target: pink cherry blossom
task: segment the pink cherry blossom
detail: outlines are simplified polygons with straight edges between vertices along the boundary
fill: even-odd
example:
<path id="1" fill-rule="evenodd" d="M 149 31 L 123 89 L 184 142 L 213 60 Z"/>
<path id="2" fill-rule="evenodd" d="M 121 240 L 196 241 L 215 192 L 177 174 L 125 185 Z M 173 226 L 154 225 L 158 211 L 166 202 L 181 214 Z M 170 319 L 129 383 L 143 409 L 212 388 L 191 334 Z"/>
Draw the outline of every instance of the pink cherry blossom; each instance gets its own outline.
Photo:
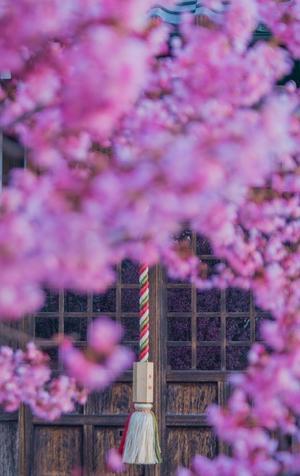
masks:
<path id="1" fill-rule="evenodd" d="M 122 336 L 122 329 L 119 324 L 113 322 L 106 318 L 99 318 L 89 326 L 87 334 L 87 349 L 85 353 L 74 346 L 69 338 L 65 337 L 59 347 L 59 355 L 67 374 L 73 378 L 82 386 L 90 390 L 103 390 L 133 364 L 133 353 L 128 349 L 122 346 L 117 345 Z"/>
<path id="2" fill-rule="evenodd" d="M 259 14 L 264 23 L 268 26 L 277 38 L 289 48 L 294 57 L 299 58 L 300 52 L 300 41 L 299 34 L 300 18 L 299 13 L 300 5 L 299 0 L 294 0 L 282 1 L 277 2 L 273 0 L 258 0 L 257 2 L 259 10 Z"/>
<path id="3" fill-rule="evenodd" d="M 28 170 L 14 171 L 0 198 L 0 319 L 18 319 L 39 309 L 43 303 L 45 287 L 71 289 L 82 292 L 103 292 L 115 279 L 115 268 L 125 257 L 150 264 L 161 262 L 173 277 L 188 278 L 199 288 L 236 286 L 252 291 L 257 305 L 272 314 L 272 321 L 261 326 L 265 344 L 256 344 L 250 351 L 248 371 L 232 379 L 233 392 L 225 408 L 211 407 L 208 415 L 219 437 L 231 445 L 231 456 L 221 455 L 212 461 L 198 455 L 188 469 L 180 469 L 178 474 L 193 476 L 274 476 L 297 467 L 300 458 L 280 451 L 270 433 L 278 430 L 298 441 L 299 395 L 300 258 L 299 147 L 300 143 L 299 88 L 291 83 L 278 89 L 278 82 L 284 82 L 300 53 L 299 26 L 299 0 L 233 0 L 229 2 L 205 0 L 205 7 L 220 9 L 223 13 L 197 28 L 189 19 L 181 25 L 182 38 L 166 44 L 167 28 L 147 21 L 147 12 L 152 2 L 133 0 L 100 2 L 91 0 L 33 2 L 28 0 L 16 0 L 10 8 L 4 1 L 0 11 L 1 41 L 0 49 L 1 71 L 11 71 L 12 79 L 1 86 L 0 123 L 3 131 L 16 134 L 27 150 Z M 14 411 L 24 401 L 38 417 L 53 419 L 71 410 L 76 402 L 84 402 L 88 392 L 105 388 L 132 364 L 132 355 L 120 344 L 121 332 L 119 326 L 106 320 L 96 320 L 88 332 L 86 350 L 79 350 L 67 336 L 58 346 L 66 374 L 52 378 L 46 356 L 31 344 L 24 350 L 0 349 L 0 403 L 9 411 Z M 216 255 L 223 261 L 209 277 L 203 264 L 184 246 L 174 244 L 174 238 L 185 228 L 206 236 Z M 266 25 L 272 35 L 269 41 L 252 41 L 254 30 L 259 23 Z"/>
<path id="4" fill-rule="evenodd" d="M 103 318 L 95 320 L 89 328 L 87 338 L 90 347 L 95 351 L 105 355 L 109 355 L 114 347 L 121 339 L 123 335 L 123 330 L 120 324 L 103 317 Z"/>
<path id="5" fill-rule="evenodd" d="M 111 449 L 106 456 L 106 462 L 108 470 L 113 472 L 116 473 L 121 473 L 125 470 L 121 455 L 119 454 L 117 450 L 113 449 Z"/>
<path id="6" fill-rule="evenodd" d="M 85 403 L 87 395 L 86 391 L 78 386 L 75 380 L 63 375 L 56 378 L 51 378 L 51 372 L 48 365 L 49 357 L 36 348 L 33 343 L 29 343 L 25 351 L 18 350 L 14 351 L 8 347 L 0 347 L 0 354 L 1 369 L 0 376 L 0 402 L 4 409 L 9 412 L 17 410 L 22 402 L 27 404 L 38 417 L 50 420 L 58 419 L 62 413 L 73 411 L 75 403 Z"/>

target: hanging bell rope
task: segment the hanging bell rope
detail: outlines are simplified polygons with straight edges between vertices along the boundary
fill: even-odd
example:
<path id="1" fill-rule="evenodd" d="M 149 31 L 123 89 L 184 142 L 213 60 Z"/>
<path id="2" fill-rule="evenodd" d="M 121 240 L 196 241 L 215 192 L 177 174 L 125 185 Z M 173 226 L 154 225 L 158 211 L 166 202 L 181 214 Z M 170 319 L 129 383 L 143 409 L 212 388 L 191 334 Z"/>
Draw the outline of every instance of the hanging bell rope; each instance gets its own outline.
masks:
<path id="1" fill-rule="evenodd" d="M 140 271 L 139 278 L 140 288 L 139 307 L 140 311 L 139 326 L 140 330 L 139 339 L 139 362 L 149 362 L 149 353 L 150 349 L 149 338 L 149 282 L 149 277 L 148 266 L 144 265 L 140 267 Z"/>
<path id="2" fill-rule="evenodd" d="M 120 448 L 124 463 L 131 464 L 157 464 L 161 462 L 161 454 L 156 417 L 152 411 L 153 403 L 153 363 L 149 361 L 149 353 L 150 349 L 149 340 L 149 279 L 148 266 L 142 265 L 139 271 L 140 294 L 139 301 L 140 316 L 139 321 L 139 362 L 134 363 L 133 374 L 133 399 L 135 411 L 130 416 L 125 428 Z"/>

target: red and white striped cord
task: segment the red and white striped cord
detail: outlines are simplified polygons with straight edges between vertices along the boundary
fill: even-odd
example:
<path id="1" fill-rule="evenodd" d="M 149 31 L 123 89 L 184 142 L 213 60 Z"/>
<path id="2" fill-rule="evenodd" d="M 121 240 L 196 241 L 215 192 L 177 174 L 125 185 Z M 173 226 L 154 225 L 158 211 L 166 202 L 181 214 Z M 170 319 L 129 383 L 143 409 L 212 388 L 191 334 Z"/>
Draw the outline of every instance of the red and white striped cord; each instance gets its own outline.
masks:
<path id="1" fill-rule="evenodd" d="M 149 358 L 149 269 L 147 265 L 140 265 L 139 276 L 140 289 L 139 306 L 140 314 L 139 323 L 139 362 L 148 362 Z"/>

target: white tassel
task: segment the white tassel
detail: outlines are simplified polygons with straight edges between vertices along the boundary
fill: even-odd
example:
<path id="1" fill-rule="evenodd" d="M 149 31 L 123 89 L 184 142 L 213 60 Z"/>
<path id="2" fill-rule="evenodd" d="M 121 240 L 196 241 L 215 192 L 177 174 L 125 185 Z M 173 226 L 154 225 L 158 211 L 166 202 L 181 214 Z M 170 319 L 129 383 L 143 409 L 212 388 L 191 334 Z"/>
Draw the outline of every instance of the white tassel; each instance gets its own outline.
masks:
<path id="1" fill-rule="evenodd" d="M 160 457 L 160 451 L 158 439 L 156 418 L 152 412 L 151 413 L 152 404 L 135 404 L 135 411 L 131 416 L 125 443 L 123 458 L 123 463 L 134 464 L 156 464 L 161 462 Z"/>

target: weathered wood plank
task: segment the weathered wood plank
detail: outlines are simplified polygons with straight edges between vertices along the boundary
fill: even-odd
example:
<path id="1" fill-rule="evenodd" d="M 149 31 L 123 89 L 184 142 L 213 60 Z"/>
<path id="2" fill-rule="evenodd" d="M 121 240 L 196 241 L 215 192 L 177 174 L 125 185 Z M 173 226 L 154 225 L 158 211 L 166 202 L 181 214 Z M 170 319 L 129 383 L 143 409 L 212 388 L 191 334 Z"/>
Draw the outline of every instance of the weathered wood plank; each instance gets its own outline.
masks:
<path id="1" fill-rule="evenodd" d="M 199 453 L 212 458 L 217 453 L 217 446 L 216 439 L 209 428 L 194 429 L 182 428 L 170 428 L 167 433 L 167 450 L 165 456 L 165 475 L 172 475 L 176 469 L 178 465 L 180 465 L 188 467 L 194 455 Z"/>
<path id="2" fill-rule="evenodd" d="M 122 435 L 123 429 L 119 428 L 113 429 L 107 428 L 95 427 L 94 430 L 94 469 L 96 473 L 105 474 L 105 476 L 111 476 L 116 473 L 107 472 L 105 469 L 105 455 L 107 451 L 111 448 L 116 448 L 119 446 Z M 121 474 L 125 476 L 144 476 L 144 472 L 145 468 L 143 466 L 129 465 L 127 466 L 128 470 Z"/>
<path id="3" fill-rule="evenodd" d="M 131 408 L 132 400 L 132 383 L 115 383 L 113 386 L 104 392 L 100 393 L 93 393 L 89 398 L 85 410 L 85 414 L 90 415 L 116 415 L 129 413 Z"/>
<path id="4" fill-rule="evenodd" d="M 208 405 L 212 403 L 217 403 L 218 395 L 217 389 L 217 384 L 208 382 L 209 383 L 201 383 L 197 384 L 187 383 L 169 383 L 167 386 L 167 413 L 182 415 L 203 414 L 206 410 Z"/>
<path id="5" fill-rule="evenodd" d="M 73 469 L 81 467 L 83 463 L 82 453 L 83 439 L 82 428 L 78 427 L 73 427 L 69 428 L 56 426 L 51 427 L 47 426 L 38 426 L 34 428 L 33 443 L 33 461 L 32 476 L 70 476 Z"/>
<path id="6" fill-rule="evenodd" d="M 1 476 L 16 476 L 18 473 L 17 467 L 18 455 L 18 438 L 17 433 L 18 427 L 17 422 L 1 422 L 0 425 L 0 472 Z"/>

